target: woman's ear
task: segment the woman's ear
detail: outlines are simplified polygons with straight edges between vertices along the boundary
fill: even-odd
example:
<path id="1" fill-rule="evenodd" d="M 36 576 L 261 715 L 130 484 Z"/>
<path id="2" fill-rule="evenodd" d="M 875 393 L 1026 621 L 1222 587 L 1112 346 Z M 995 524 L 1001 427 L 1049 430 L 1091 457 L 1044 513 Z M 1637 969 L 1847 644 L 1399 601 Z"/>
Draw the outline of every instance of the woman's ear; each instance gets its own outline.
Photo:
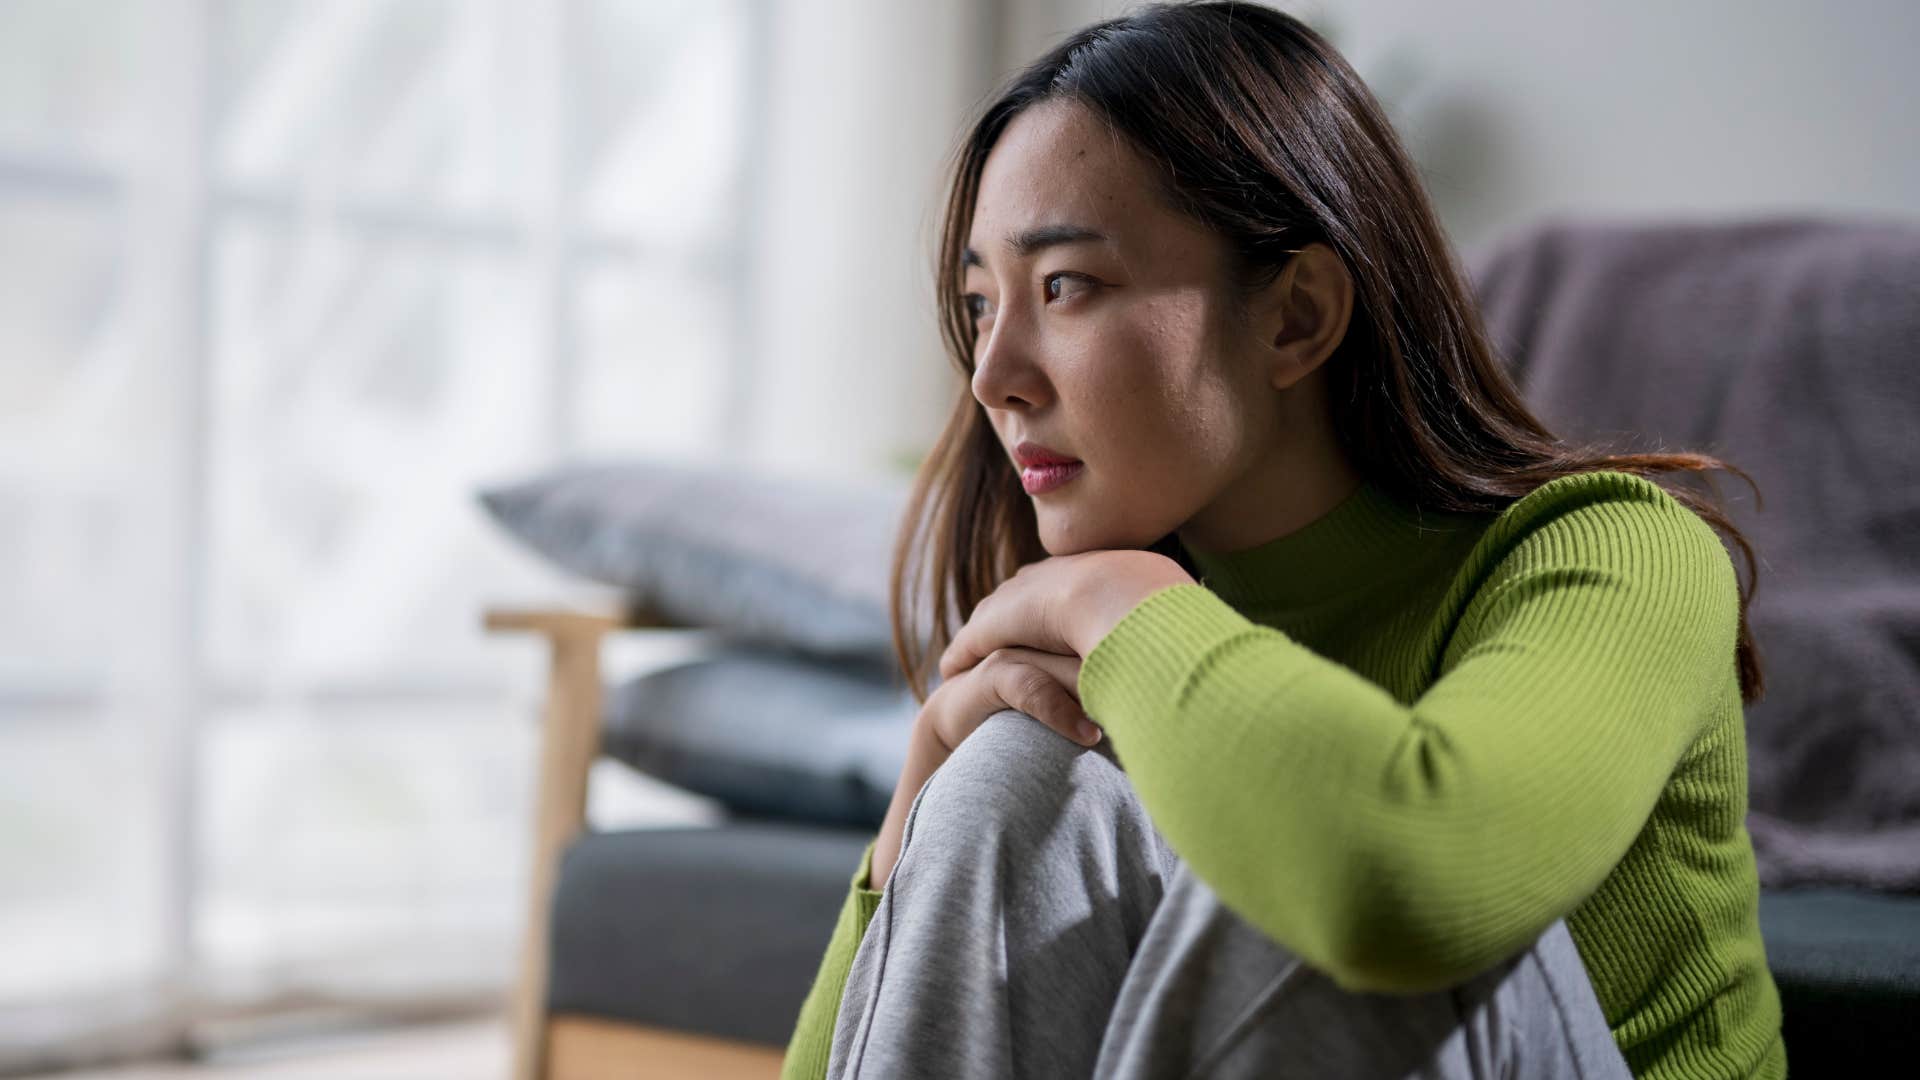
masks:
<path id="1" fill-rule="evenodd" d="M 1262 293 L 1260 332 L 1268 352 L 1271 384 L 1277 389 L 1288 389 L 1323 363 L 1343 340 L 1352 311 L 1353 285 L 1344 263 L 1329 245 L 1315 241 L 1297 252 Z"/>

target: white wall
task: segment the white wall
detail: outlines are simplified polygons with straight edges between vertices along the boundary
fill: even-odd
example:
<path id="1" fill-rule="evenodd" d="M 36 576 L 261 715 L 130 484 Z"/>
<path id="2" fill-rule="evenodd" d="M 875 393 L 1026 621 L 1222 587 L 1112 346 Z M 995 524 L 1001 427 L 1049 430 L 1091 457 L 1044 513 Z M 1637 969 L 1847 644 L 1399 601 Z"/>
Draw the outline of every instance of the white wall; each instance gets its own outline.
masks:
<path id="1" fill-rule="evenodd" d="M 1920 5 L 1910 0 L 1860 0 L 1821 4 L 1781 0 L 1717 0 L 1537 3 L 1526 0 L 1342 0 L 1275 5 L 1323 29 L 1392 109 L 1457 245 L 1467 247 L 1510 224 L 1552 212 L 1720 217 L 1786 209 L 1920 216 L 1920 75 L 1912 60 L 1920 42 Z M 1033 0 L 1010 5 L 1000 41 L 1002 68 L 1018 66 L 1071 29 L 1135 6 L 1113 0 Z"/>
<path id="2" fill-rule="evenodd" d="M 1843 4 L 1694 0 L 1684 3 L 1352 0 L 1278 5 L 1326 31 L 1384 102 L 1417 159 L 1456 246 L 1464 248 L 1544 213 L 1722 216 L 1795 209 L 1920 216 L 1920 145 L 1913 118 L 1920 87 L 1908 57 L 1920 37 L 1920 5 L 1908 0 L 1858 0 Z M 775 0 L 766 154 L 758 182 L 750 333 L 758 372 L 750 394 L 747 457 L 762 465 L 813 473 L 876 473 L 930 443 L 959 384 L 940 350 L 933 313 L 930 261 L 946 160 L 970 112 L 996 83 L 1073 29 L 1135 6 L 1128 0 Z"/>
<path id="3" fill-rule="evenodd" d="M 755 266 L 751 308 L 755 376 L 746 457 L 766 466 L 809 473 L 880 472 L 901 454 L 923 450 L 932 440 L 960 383 L 939 346 L 933 308 L 932 261 L 946 157 L 988 81 L 993 10 L 967 0 L 933 0 L 904 4 L 876 0 L 782 0 L 775 4 L 765 165 L 757 178 Z"/>

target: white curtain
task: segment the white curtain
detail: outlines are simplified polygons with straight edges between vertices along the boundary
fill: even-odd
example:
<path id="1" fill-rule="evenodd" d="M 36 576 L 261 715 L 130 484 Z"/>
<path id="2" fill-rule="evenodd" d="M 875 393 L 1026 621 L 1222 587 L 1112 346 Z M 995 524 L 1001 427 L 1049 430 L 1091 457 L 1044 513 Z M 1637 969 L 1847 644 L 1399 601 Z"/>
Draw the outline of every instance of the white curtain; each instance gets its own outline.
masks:
<path id="1" fill-rule="evenodd" d="M 598 599 L 505 543 L 476 512 L 473 489 L 568 457 L 643 454 L 816 470 L 884 471 L 924 450 L 953 386 L 933 334 L 926 245 L 943 156 L 988 76 L 992 10 L 970 3 L 555 0 L 12 0 L 0 8 L 0 957 L 0 1070 L 103 1059 L 201 1040 L 222 1022 L 318 1002 L 386 1010 L 496 1000 L 511 978 L 528 839 L 538 648 L 480 634 L 488 602 Z"/>

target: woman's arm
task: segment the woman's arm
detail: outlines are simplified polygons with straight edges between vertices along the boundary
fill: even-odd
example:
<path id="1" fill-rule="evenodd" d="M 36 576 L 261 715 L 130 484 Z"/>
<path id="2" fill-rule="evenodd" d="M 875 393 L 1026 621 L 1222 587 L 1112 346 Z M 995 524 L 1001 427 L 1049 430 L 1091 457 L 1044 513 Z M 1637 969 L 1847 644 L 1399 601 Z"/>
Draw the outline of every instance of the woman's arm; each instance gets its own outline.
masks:
<path id="1" fill-rule="evenodd" d="M 782 1064 L 781 1080 L 817 1080 L 826 1074 L 838 1009 L 854 957 L 881 898 L 881 892 L 869 888 L 875 843 L 870 843 L 863 852 L 814 981 L 803 1003 Z"/>
<path id="2" fill-rule="evenodd" d="M 1732 675 L 1739 600 L 1731 562 L 1710 527 L 1649 481 L 1562 486 L 1537 503 L 1540 512 L 1482 572 L 1447 647 L 1440 678 L 1409 707 L 1352 670 L 1243 617 L 1202 586 L 1180 586 L 1150 594 L 1093 647 L 1081 667 L 1080 690 L 1086 709 L 1108 732 L 1157 828 L 1226 904 L 1349 989 L 1416 992 L 1451 985 L 1515 952 L 1591 894 L 1638 836 L 1678 761 L 1723 696 Z"/>

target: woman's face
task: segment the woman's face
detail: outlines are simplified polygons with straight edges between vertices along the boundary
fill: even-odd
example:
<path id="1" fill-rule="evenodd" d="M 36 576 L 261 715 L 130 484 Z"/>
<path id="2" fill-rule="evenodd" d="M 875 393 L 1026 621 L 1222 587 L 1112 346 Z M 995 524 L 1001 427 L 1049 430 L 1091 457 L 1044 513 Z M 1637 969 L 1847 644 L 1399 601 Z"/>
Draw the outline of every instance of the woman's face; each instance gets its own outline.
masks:
<path id="1" fill-rule="evenodd" d="M 1021 443 L 1030 442 L 1081 464 L 1076 470 L 1020 470 L 1049 554 L 1146 545 L 1193 522 L 1272 464 L 1285 421 L 1260 333 L 1237 317 L 1230 287 L 1227 248 L 1217 235 L 1161 203 L 1146 162 L 1082 105 L 1054 100 L 1025 109 L 1005 130 L 984 164 L 967 247 L 964 292 L 977 329 L 971 389 L 1017 469 Z M 1049 472 L 1066 482 L 1043 489 Z"/>

